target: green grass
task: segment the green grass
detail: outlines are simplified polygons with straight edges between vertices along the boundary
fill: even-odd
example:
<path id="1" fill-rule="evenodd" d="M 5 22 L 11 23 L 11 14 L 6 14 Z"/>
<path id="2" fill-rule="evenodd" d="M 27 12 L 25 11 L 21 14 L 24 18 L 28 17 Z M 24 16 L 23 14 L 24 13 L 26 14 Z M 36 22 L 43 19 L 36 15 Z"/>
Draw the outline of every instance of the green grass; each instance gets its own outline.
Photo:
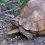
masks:
<path id="1" fill-rule="evenodd" d="M 20 4 L 19 2 L 20 7 L 24 7 L 29 0 L 20 0 Z"/>
<path id="2" fill-rule="evenodd" d="M 29 0 L 20 0 L 20 3 L 18 5 L 20 8 L 21 9 L 26 5 Z M 17 10 L 16 15 L 19 15 L 21 13 L 18 11 Z"/>
<path id="3" fill-rule="evenodd" d="M 12 9 L 14 9 L 14 15 L 18 16 L 20 14 L 20 10 L 25 6 L 28 1 L 29 0 L 19 0 L 21 1 L 17 4 L 16 8 L 12 6 Z M 6 6 L 7 5 L 9 0 L 0 0 L 0 5 L 2 5 Z M 16 11 L 15 12 L 15 10 L 16 10 Z"/>

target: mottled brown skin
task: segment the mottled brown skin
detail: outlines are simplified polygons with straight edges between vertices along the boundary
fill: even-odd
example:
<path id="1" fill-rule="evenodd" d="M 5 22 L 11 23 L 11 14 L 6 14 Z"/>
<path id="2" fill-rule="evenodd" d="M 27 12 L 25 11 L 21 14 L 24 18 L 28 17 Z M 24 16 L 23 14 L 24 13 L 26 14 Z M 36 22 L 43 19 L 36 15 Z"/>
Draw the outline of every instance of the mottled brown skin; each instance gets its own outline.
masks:
<path id="1" fill-rule="evenodd" d="M 33 37 L 33 35 L 40 34 L 38 35 L 42 35 L 45 34 L 45 0 L 29 0 L 29 1 L 26 6 L 22 9 L 19 20 L 19 26 L 20 24 L 19 28 L 19 32 L 20 32 L 24 35 L 29 39 Z"/>
<path id="2" fill-rule="evenodd" d="M 44 11 L 45 11 L 45 8 L 44 8 L 45 7 L 45 0 L 29 0 L 29 2 L 27 4 L 23 9 L 20 16 L 20 20 L 19 20 L 19 23 L 22 27 L 21 28 L 23 27 L 25 29 L 25 32 L 23 30 L 21 31 L 21 29 L 20 29 L 20 32 L 21 32 L 28 37 L 32 38 L 33 36 L 30 36 L 30 35 L 36 35 L 36 34 L 42 35 L 45 34 L 45 14 Z M 25 33 L 26 32 L 26 34 Z M 28 34 L 27 33 L 28 32 Z M 43 6 L 43 7 L 42 6 Z M 43 8 L 44 8 L 44 9 Z M 26 32 L 27 31 L 27 32 Z M 29 32 L 28 31 L 29 31 Z M 32 33 L 32 34 L 31 34 Z"/>

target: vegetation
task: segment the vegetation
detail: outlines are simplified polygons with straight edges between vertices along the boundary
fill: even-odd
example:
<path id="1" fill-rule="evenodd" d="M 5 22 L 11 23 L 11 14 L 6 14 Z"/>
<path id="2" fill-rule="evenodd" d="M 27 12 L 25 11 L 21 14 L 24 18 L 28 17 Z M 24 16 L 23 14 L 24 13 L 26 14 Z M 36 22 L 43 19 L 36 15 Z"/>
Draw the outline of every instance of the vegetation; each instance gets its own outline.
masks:
<path id="1" fill-rule="evenodd" d="M 20 13 L 20 9 L 21 11 L 22 7 L 24 7 L 28 1 L 29 0 L 19 0 L 19 1 L 16 5 L 16 7 L 14 4 L 14 6 L 10 3 L 9 2 L 11 1 L 7 0 L 0 0 L 0 5 L 2 5 L 8 7 L 8 8 L 13 10 L 11 10 L 15 16 L 18 16 Z"/>

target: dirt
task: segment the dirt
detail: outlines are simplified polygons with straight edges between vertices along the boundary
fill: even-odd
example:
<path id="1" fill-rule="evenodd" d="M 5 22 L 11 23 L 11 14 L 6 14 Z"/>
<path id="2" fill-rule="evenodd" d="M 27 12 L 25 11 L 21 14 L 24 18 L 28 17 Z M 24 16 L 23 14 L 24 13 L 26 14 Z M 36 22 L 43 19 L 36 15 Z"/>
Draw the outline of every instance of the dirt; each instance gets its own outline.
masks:
<path id="1" fill-rule="evenodd" d="M 7 14 L 11 14 L 12 13 L 13 15 L 13 9 L 11 12 L 11 9 L 7 8 L 8 6 L 7 7 L 3 6 L 0 7 L 2 12 L 4 13 L 2 14 L 0 14 L 0 45 L 45 45 L 45 35 L 43 36 L 36 36 L 32 38 L 34 39 L 29 40 L 24 36 L 21 34 L 20 33 L 9 35 L 6 33 L 9 32 L 11 29 L 12 26 L 11 19 L 13 19 L 7 16 L 4 15 Z M 17 2 L 17 1 L 20 2 L 18 0 L 14 1 L 16 0 L 13 0 L 13 2 Z M 15 3 L 13 3 L 13 4 L 14 4 Z M 3 7 L 3 8 L 2 9 L 2 7 Z M 0 11 L 0 13 L 1 13 L 1 12 Z"/>
<path id="2" fill-rule="evenodd" d="M 3 38 L 0 38 L 0 45 L 45 45 L 45 36 L 35 36 L 33 39 L 29 40 L 24 36 L 22 34 L 18 33 L 17 34 L 12 34 L 12 35 L 6 35 L 5 34 L 3 35 L 4 37 Z M 5 35 L 5 36 L 4 35 Z"/>

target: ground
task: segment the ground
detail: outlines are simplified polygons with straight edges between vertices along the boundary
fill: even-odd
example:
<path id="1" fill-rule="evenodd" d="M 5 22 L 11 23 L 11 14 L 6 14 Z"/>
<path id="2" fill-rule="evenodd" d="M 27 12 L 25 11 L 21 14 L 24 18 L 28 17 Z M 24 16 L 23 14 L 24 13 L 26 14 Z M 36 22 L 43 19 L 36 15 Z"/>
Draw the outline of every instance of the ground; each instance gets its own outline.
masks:
<path id="1" fill-rule="evenodd" d="M 44 36 L 35 36 L 33 39 L 29 40 L 26 37 L 19 33 L 16 34 L 12 34 L 12 35 L 7 35 L 7 32 L 9 32 L 11 30 L 12 23 L 10 22 L 12 18 L 8 17 L 10 15 L 12 16 L 12 14 L 15 15 L 15 17 L 19 15 L 20 12 L 20 9 L 22 9 L 23 6 L 26 4 L 27 1 L 23 0 L 23 3 L 22 0 L 21 0 L 21 3 L 20 0 L 14 0 L 12 1 L 12 0 L 10 0 L 10 1 L 9 0 L 0 0 L 0 45 L 45 45 L 45 35 Z M 4 15 L 7 14 L 8 16 Z M 9 1 L 8 3 L 7 1 Z M 19 3 L 20 2 L 20 3 Z M 19 4 L 19 5 L 18 4 Z"/>

